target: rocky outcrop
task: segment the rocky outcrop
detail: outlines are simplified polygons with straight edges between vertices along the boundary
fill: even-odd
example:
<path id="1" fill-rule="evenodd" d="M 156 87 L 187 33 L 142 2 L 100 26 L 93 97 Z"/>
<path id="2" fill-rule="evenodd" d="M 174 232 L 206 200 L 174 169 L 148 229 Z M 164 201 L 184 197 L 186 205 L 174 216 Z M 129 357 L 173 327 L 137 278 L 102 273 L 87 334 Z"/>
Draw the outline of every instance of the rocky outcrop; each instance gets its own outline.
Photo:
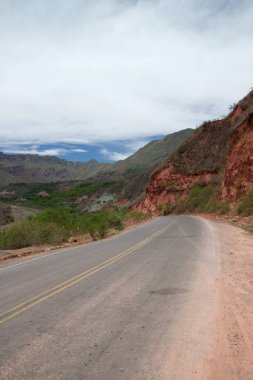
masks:
<path id="1" fill-rule="evenodd" d="M 210 183 L 216 184 L 220 182 L 221 172 L 225 164 L 227 154 L 229 147 L 229 137 L 232 131 L 232 125 L 229 119 L 223 122 L 221 121 L 207 122 L 202 125 L 185 144 L 181 146 L 164 167 L 154 172 L 152 176 L 149 185 L 147 186 L 145 199 L 135 206 L 135 209 L 141 211 L 149 211 L 155 214 L 159 214 L 164 204 L 172 204 L 185 199 L 190 188 L 195 185 L 205 186 Z"/>
<path id="2" fill-rule="evenodd" d="M 221 200 L 227 200 L 234 201 L 253 187 L 253 90 L 248 95 L 235 106 L 227 117 L 223 119 L 204 123 L 195 132 L 172 156 L 167 163 L 167 164 L 152 174 L 150 182 L 146 190 L 146 195 L 144 199 L 134 206 L 134 210 L 145 211 L 149 211 L 155 214 L 159 214 L 165 204 L 173 204 L 186 198 L 190 188 L 196 185 L 204 186 L 210 184 L 221 184 Z"/>
<path id="3" fill-rule="evenodd" d="M 145 199 L 140 202 L 133 208 L 137 211 L 149 211 L 155 214 L 159 214 L 161 210 L 163 205 L 168 203 L 173 204 L 176 202 L 181 201 L 185 199 L 190 188 L 195 185 L 205 185 L 211 182 L 217 181 L 217 175 L 211 172 L 207 172 L 198 174 L 187 175 L 183 175 L 179 173 L 174 173 L 173 170 L 174 170 L 173 165 L 169 164 L 165 169 L 162 169 L 154 173 L 148 186 L 146 191 L 146 195 Z"/>
<path id="4" fill-rule="evenodd" d="M 223 177 L 221 189 L 221 199 L 226 200 L 234 201 L 246 193 L 251 189 L 253 189 L 253 113 L 251 113 L 243 123 L 233 131 L 230 141 L 230 146 Z"/>

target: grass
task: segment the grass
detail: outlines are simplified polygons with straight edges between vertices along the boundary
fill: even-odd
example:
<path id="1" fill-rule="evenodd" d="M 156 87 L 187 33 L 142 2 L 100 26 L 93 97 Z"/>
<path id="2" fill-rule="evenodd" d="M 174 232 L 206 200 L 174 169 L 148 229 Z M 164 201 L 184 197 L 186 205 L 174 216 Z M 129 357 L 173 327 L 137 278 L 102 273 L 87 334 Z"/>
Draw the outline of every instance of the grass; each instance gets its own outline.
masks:
<path id="1" fill-rule="evenodd" d="M 138 220 L 143 219 L 143 214 L 139 213 L 131 213 L 127 208 L 116 209 L 83 214 L 64 208 L 55 208 L 46 210 L 35 216 L 30 216 L 25 220 L 11 226 L 0 232 L 0 249 L 17 249 L 35 245 L 58 244 L 65 242 L 71 237 L 86 234 L 90 234 L 93 240 L 105 238 L 110 229 L 123 230 L 123 221 L 132 218 Z"/>
<path id="2" fill-rule="evenodd" d="M 163 209 L 163 213 L 166 215 L 172 213 L 172 212 L 177 213 L 193 212 L 204 213 L 217 213 L 224 214 L 228 213 L 230 208 L 228 202 L 222 202 L 218 200 L 219 190 L 219 186 L 210 184 L 202 187 L 200 186 L 195 186 L 190 189 L 188 196 L 184 201 L 179 201 L 172 205 L 167 203 Z"/>
<path id="3" fill-rule="evenodd" d="M 172 213 L 183 213 L 187 212 L 210 213 L 228 214 L 230 211 L 230 206 L 229 201 L 223 202 L 219 200 L 219 195 L 220 189 L 218 185 L 210 184 L 206 186 L 195 186 L 190 189 L 187 198 L 183 201 L 178 201 L 173 204 L 159 205 L 158 207 L 161 212 L 166 215 Z M 237 203 L 235 213 L 241 216 L 249 216 L 253 215 L 253 188 L 245 196 L 241 197 Z"/>
<path id="4" fill-rule="evenodd" d="M 13 222 L 13 218 L 11 210 L 12 209 L 8 206 L 0 203 L 0 226 L 5 225 L 9 223 Z"/>
<path id="5" fill-rule="evenodd" d="M 127 211 L 124 216 L 124 220 L 132 219 L 138 221 L 145 219 L 143 218 L 147 219 L 151 217 L 151 213 L 146 213 L 144 214 L 140 212 L 135 212 Z"/>
<path id="6" fill-rule="evenodd" d="M 71 208 L 75 203 L 78 198 L 85 195 L 87 196 L 91 195 L 97 191 L 105 189 L 109 187 L 114 183 L 110 182 L 106 182 L 104 183 L 96 184 L 86 183 L 80 184 L 76 187 L 61 191 L 54 191 L 48 192 L 49 196 L 43 197 L 36 195 L 41 191 L 39 188 L 35 187 L 30 191 L 24 194 L 23 198 L 25 198 L 28 202 L 30 204 L 37 207 L 44 208 L 59 206 L 67 206 Z"/>
<path id="7" fill-rule="evenodd" d="M 237 213 L 242 216 L 249 216 L 253 215 L 253 189 L 251 190 L 250 190 L 248 194 L 242 197 L 239 201 L 237 205 Z"/>
<path id="8" fill-rule="evenodd" d="M 247 230 L 252 234 L 253 234 L 253 227 L 251 227 Z"/>
<path id="9" fill-rule="evenodd" d="M 71 209 L 75 207 L 77 199 L 85 195 L 88 196 L 92 195 L 97 192 L 109 188 L 117 182 L 110 181 L 112 182 L 107 182 L 95 184 L 89 183 L 82 183 L 76 184 L 75 182 L 63 183 L 49 183 L 37 184 L 30 186 L 25 186 L 21 187 L 20 192 L 18 187 L 15 195 L 7 197 L 5 196 L 0 199 L 2 202 L 15 204 L 20 205 L 25 205 L 28 207 L 43 209 L 59 207 L 66 207 Z M 37 195 L 44 190 L 49 196 L 43 196 Z M 61 190 L 61 186 L 65 185 L 71 188 Z"/>
<path id="10" fill-rule="evenodd" d="M 118 183 L 114 181 L 99 183 L 83 183 L 72 181 L 74 182 L 67 182 L 35 184 L 23 184 L 9 189 L 15 193 L 3 198 L 5 205 L 9 202 L 16 207 L 31 207 L 39 211 L 37 214 L 31 215 L 22 220 L 17 221 L 13 224 L 5 227 L 0 233 L 0 249 L 17 249 L 35 245 L 58 244 L 68 241 L 70 237 L 77 237 L 89 233 L 93 240 L 104 238 L 111 229 L 121 230 L 125 220 L 130 219 L 139 220 L 143 219 L 143 214 L 130 212 L 127 208 L 115 208 L 112 202 L 105 202 L 108 198 L 114 200 L 113 196 L 103 192 Z M 91 205 L 97 201 L 97 207 L 93 207 L 92 212 L 83 212 L 80 206 L 80 200 L 93 196 L 95 197 L 96 201 L 89 202 Z M 47 193 L 46 197 L 38 195 L 42 191 Z"/>

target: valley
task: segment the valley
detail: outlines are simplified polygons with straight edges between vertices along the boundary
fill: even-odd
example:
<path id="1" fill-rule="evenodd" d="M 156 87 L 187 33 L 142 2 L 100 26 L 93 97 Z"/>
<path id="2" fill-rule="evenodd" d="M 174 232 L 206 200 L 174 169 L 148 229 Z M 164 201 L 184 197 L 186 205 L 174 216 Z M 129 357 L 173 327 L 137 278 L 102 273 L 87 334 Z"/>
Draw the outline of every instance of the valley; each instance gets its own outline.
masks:
<path id="1" fill-rule="evenodd" d="M 253 380 L 253 82 L 253 1 L 247 0 L 147 0 L 15 0 L 0 2 L 0 343 L 0 380 Z"/>
<path id="2" fill-rule="evenodd" d="M 2 362 L 0 366 L 3 379 L 45 378 L 49 379 L 90 378 L 106 379 L 110 378 L 193 379 L 249 380 L 253 377 L 252 360 L 252 305 L 250 298 L 252 293 L 253 245 L 253 90 L 238 103 L 224 119 L 206 122 L 195 130 L 185 130 L 150 143 L 125 160 L 110 164 L 90 163 L 68 163 L 57 158 L 13 157 L 2 156 L 0 161 L 5 174 L 0 187 L 0 280 L 3 291 L 0 296 L 3 307 L 0 315 L 1 337 L 5 349 L 0 354 Z M 43 163 L 54 165 L 39 175 L 31 175 Z M 13 168 L 18 159 L 23 169 Z"/>
<path id="3" fill-rule="evenodd" d="M 83 233 L 90 233 L 94 238 L 105 237 L 110 228 L 123 228 L 122 222 L 133 217 L 142 220 L 152 215 L 163 215 L 189 213 L 198 213 L 247 217 L 253 215 L 253 118 L 253 90 L 235 105 L 225 118 L 203 123 L 197 130 L 188 129 L 170 134 L 160 140 L 152 141 L 126 159 L 110 164 L 103 164 L 92 160 L 85 163 L 68 162 L 55 157 L 44 157 L 24 155 L 0 155 L 0 169 L 12 177 L 2 176 L 0 183 L 1 224 L 5 225 L 12 222 L 0 232 L 0 249 L 11 249 L 40 244 L 55 244 L 67 242 L 70 238 L 79 236 Z M 63 230 L 58 221 L 60 213 L 64 213 L 66 221 Z M 22 233 L 22 245 L 15 243 L 16 235 Z M 51 238 L 44 238 L 48 228 L 55 232 L 50 234 Z M 249 223 L 246 227 L 251 231 L 253 226 Z M 24 235 L 37 228 L 36 237 L 32 232 Z M 17 212 L 23 208 L 24 212 Z"/>

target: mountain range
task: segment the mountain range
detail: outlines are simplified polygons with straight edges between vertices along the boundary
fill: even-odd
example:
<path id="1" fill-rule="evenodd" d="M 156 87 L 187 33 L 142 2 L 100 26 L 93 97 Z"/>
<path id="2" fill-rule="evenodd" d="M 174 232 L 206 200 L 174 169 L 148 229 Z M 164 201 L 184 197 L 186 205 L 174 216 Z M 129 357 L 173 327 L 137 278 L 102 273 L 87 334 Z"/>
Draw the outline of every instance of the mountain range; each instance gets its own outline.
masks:
<path id="1" fill-rule="evenodd" d="M 24 197 L 28 200 L 32 197 L 43 206 L 38 197 L 46 195 L 52 201 L 55 193 L 62 199 L 67 196 L 70 202 L 81 211 L 95 209 L 104 205 L 126 204 L 132 206 L 138 211 L 149 211 L 156 214 L 163 212 L 169 205 L 169 210 L 187 199 L 192 189 L 197 188 L 200 197 L 201 190 L 211 186 L 215 192 L 215 198 L 222 202 L 227 202 L 231 205 L 235 204 L 239 199 L 253 189 L 253 89 L 247 96 L 231 107 L 231 111 L 225 118 L 204 122 L 198 129 L 188 129 L 173 133 L 160 140 L 152 141 L 126 159 L 111 164 L 103 163 L 93 160 L 83 163 L 74 163 L 54 157 L 43 157 L 35 155 L 7 155 L 0 152 L 0 188 L 2 200 L 11 201 L 15 198 L 16 202 L 20 203 Z M 82 186 L 91 186 L 88 195 L 81 196 Z"/>
<path id="2" fill-rule="evenodd" d="M 22 154 L 12 155 L 0 153 L 0 188 L 12 183 L 44 183 L 76 180 L 81 181 L 86 180 L 98 182 L 104 182 L 110 180 L 123 180 L 127 177 L 131 183 L 131 178 L 135 179 L 137 174 L 140 178 L 139 182 L 143 183 L 141 191 L 144 190 L 153 169 L 166 160 L 169 155 L 175 150 L 193 133 L 192 129 L 185 130 L 173 133 L 160 140 L 156 140 L 152 141 L 128 158 L 111 164 L 101 163 L 95 160 L 91 160 L 87 162 L 72 162 L 57 158 L 58 157 Z"/>

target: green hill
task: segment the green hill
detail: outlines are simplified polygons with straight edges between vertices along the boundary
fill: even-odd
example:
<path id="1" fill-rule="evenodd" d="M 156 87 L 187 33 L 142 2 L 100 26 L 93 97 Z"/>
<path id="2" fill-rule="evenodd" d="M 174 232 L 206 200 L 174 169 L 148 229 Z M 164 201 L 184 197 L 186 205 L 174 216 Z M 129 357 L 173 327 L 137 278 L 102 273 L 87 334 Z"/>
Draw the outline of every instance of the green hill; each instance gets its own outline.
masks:
<path id="1" fill-rule="evenodd" d="M 126 159 L 112 164 L 101 164 L 94 160 L 84 163 L 73 163 L 53 157 L 43 157 L 32 155 L 8 155 L 0 154 L 1 181 L 0 186 L 0 200 L 5 204 L 23 208 L 40 209 L 62 207 L 73 210 L 86 211 L 94 211 L 121 205 L 130 205 L 143 196 L 153 170 L 167 161 L 169 156 L 192 135 L 193 130 L 189 129 L 166 136 L 160 140 L 152 141 Z"/>
<path id="2" fill-rule="evenodd" d="M 83 163 L 76 163 L 57 158 L 57 157 L 22 154 L 12 155 L 0 153 L 0 187 L 5 186 L 11 183 L 41 183 L 74 180 L 84 178 L 89 175 L 94 174 L 99 170 L 100 170 L 108 165 L 93 160 Z"/>
<path id="3" fill-rule="evenodd" d="M 166 137 L 160 140 L 154 140 L 138 150 L 138 151 L 126 159 L 112 164 L 110 170 L 123 171 L 131 169 L 135 169 L 137 171 L 148 171 L 154 168 L 162 163 L 167 160 L 170 155 L 183 143 L 192 135 L 194 129 L 187 129 L 167 135 Z"/>
<path id="4" fill-rule="evenodd" d="M 167 135 L 164 139 L 152 141 L 139 150 L 131 156 L 124 160 L 111 164 L 101 163 L 95 160 L 91 160 L 87 162 L 72 162 L 57 158 L 57 157 L 22 154 L 13 155 L 0 153 L 0 188 L 11 183 L 41 183 L 65 181 L 80 180 L 84 180 L 88 178 L 101 177 L 107 177 L 112 174 L 117 177 L 118 175 L 122 176 L 123 173 L 144 173 L 148 174 L 158 165 L 166 160 L 170 154 L 188 138 L 192 134 L 193 130 L 188 129 Z"/>

